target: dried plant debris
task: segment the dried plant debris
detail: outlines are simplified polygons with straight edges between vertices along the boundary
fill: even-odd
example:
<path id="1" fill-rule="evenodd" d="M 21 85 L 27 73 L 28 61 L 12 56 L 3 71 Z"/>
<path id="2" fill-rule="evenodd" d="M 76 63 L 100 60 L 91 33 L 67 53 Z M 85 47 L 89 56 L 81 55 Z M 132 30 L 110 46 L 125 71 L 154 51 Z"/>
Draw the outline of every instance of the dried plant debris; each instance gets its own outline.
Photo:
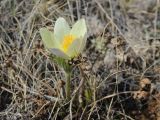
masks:
<path id="1" fill-rule="evenodd" d="M 160 91 L 156 88 L 155 83 L 153 84 L 150 79 L 146 78 L 144 78 L 140 80 L 140 90 L 136 91 L 134 94 L 133 98 L 136 100 L 140 101 L 142 104 L 143 105 L 142 110 L 143 111 L 141 116 L 143 116 L 143 118 L 148 119 L 146 120 L 151 119 L 158 120 L 160 116 L 159 117 L 159 112 L 160 104 L 159 99 Z"/>
<path id="2" fill-rule="evenodd" d="M 0 3 L 0 86 L 0 119 L 4 120 L 31 119 L 36 120 L 55 119 L 59 120 L 64 119 L 71 119 L 75 120 L 80 119 L 84 120 L 88 119 L 113 120 L 160 120 L 160 33 L 160 8 L 158 0 L 147 0 L 143 1 L 139 0 L 56 0 L 11 0 L 1 0 Z M 65 101 L 65 86 L 66 84 L 64 70 L 60 67 L 52 60 L 52 56 L 49 51 L 46 51 L 39 34 L 38 30 L 43 27 L 53 28 L 55 21 L 60 17 L 64 17 L 71 25 L 76 21 L 82 18 L 85 18 L 88 31 L 87 38 L 87 43 L 83 54 L 87 59 L 82 66 L 82 70 L 85 75 L 85 87 L 89 90 L 82 95 L 81 85 L 83 78 L 78 69 L 76 60 L 70 61 L 76 64 L 71 77 L 71 101 Z M 91 96 L 91 101 L 87 102 L 86 96 Z M 86 101 L 80 104 L 81 100 Z"/>

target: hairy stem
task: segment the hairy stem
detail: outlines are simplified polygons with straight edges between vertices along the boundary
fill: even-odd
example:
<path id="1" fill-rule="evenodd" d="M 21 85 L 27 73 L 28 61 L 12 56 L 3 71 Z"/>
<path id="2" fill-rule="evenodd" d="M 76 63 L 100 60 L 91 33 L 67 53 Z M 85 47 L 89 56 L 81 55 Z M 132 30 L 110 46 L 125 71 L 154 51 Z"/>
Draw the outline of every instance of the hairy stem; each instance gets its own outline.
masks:
<path id="1" fill-rule="evenodd" d="M 71 95 L 70 90 L 71 92 L 71 72 L 67 72 L 66 75 L 67 80 L 66 81 L 66 99 L 69 100 L 70 100 Z"/>

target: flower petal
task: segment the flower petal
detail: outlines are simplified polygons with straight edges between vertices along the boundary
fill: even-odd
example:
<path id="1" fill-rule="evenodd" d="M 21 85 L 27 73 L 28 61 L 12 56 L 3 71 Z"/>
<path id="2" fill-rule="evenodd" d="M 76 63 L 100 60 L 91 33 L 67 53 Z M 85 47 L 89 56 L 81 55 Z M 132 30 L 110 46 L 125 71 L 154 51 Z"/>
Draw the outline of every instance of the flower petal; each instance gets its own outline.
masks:
<path id="1" fill-rule="evenodd" d="M 72 44 L 70 46 L 67 52 L 67 55 L 70 57 L 74 57 L 78 55 L 80 52 L 81 54 L 81 49 L 85 47 L 82 45 L 85 45 L 81 43 L 83 43 L 82 40 L 84 39 L 79 39 L 81 38 L 74 40 Z"/>
<path id="2" fill-rule="evenodd" d="M 60 44 L 63 40 L 64 36 L 70 32 L 70 28 L 68 24 L 64 18 L 60 17 L 61 18 L 58 18 L 55 24 L 54 29 L 54 34 L 55 40 L 59 42 Z"/>
<path id="3" fill-rule="evenodd" d="M 57 56 L 65 59 L 69 59 L 69 56 L 59 49 L 55 48 L 53 48 L 49 50 L 53 53 L 53 54 Z"/>
<path id="4" fill-rule="evenodd" d="M 78 38 L 82 37 L 83 38 L 87 31 L 87 29 L 86 24 L 84 19 L 81 19 L 77 21 L 73 26 L 70 32 L 70 34 L 76 36 L 76 38 Z"/>
<path id="5" fill-rule="evenodd" d="M 56 46 L 58 46 L 58 45 L 54 39 L 54 37 L 53 33 L 46 28 L 41 28 L 40 30 L 40 34 L 42 38 L 42 42 L 43 41 L 45 46 L 48 48 L 52 48 Z"/>
<path id="6" fill-rule="evenodd" d="M 86 35 L 82 38 L 78 38 L 82 41 L 81 42 L 79 45 L 79 53 L 83 53 L 82 52 L 84 49 L 86 45 L 87 35 Z"/>

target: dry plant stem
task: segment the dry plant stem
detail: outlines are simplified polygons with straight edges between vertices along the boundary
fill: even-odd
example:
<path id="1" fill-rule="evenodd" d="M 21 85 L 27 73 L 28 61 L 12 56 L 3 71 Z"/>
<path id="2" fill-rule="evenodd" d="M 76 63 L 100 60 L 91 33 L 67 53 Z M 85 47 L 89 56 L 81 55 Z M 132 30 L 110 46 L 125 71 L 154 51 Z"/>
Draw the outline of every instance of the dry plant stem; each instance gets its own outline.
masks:
<path id="1" fill-rule="evenodd" d="M 80 64 L 79 66 L 78 64 L 78 67 L 80 71 L 81 77 L 82 77 L 80 83 L 80 84 L 77 89 L 79 91 L 79 95 L 78 99 L 81 106 L 83 106 L 83 101 L 82 96 L 84 89 L 83 90 L 84 86 L 84 75 L 83 71 Z"/>
<path id="2" fill-rule="evenodd" d="M 66 79 L 67 77 L 66 84 L 66 97 L 67 101 L 70 100 L 71 92 L 70 94 L 71 88 L 71 73 L 72 72 L 68 71 L 66 73 Z"/>
<path id="3" fill-rule="evenodd" d="M 79 67 L 79 68 L 82 78 L 81 83 L 82 81 L 81 86 L 79 92 L 79 100 L 82 105 L 83 105 L 82 95 L 85 91 L 88 92 L 90 91 L 84 88 L 85 86 L 84 87 L 85 83 L 84 85 L 85 80 L 87 80 L 88 79 L 85 73 L 84 73 L 82 68 L 80 64 Z M 88 104 L 89 101 L 91 101 L 91 97 L 88 98 L 88 97 L 89 96 L 84 96 L 87 97 L 86 99 Z"/>

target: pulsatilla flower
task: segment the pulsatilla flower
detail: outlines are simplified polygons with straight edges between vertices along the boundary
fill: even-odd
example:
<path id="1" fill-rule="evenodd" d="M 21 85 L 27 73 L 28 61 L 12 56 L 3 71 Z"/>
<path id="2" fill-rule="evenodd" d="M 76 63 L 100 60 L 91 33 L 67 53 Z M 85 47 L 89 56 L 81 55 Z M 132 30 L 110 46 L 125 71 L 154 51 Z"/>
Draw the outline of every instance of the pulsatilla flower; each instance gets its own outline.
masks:
<path id="1" fill-rule="evenodd" d="M 85 20 L 83 19 L 78 20 L 74 25 L 73 24 L 72 30 L 69 25 L 64 18 L 60 17 L 60 19 L 59 17 L 55 23 L 54 30 L 53 32 L 50 31 L 46 28 L 41 28 L 40 30 L 40 34 L 44 43 L 45 47 L 50 50 L 53 54 L 59 57 L 66 59 L 69 59 L 78 56 L 79 53 L 81 53 L 85 46 L 86 42 L 85 36 L 87 32 L 86 23 L 85 25 Z"/>

